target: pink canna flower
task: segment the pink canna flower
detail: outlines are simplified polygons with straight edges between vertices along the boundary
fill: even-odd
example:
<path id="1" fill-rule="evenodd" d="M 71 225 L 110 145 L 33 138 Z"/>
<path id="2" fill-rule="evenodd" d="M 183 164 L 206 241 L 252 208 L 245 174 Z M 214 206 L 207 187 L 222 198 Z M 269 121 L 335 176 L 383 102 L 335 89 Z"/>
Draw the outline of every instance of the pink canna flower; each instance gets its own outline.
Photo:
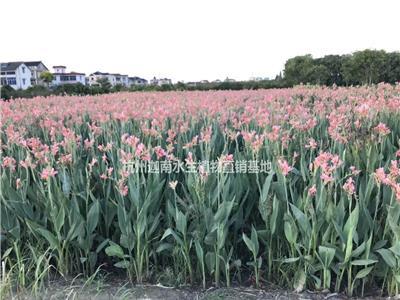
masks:
<path id="1" fill-rule="evenodd" d="M 353 176 L 355 176 L 359 175 L 359 174 L 361 171 L 357 169 L 356 168 L 355 166 L 351 166 L 350 169 L 351 172 Z"/>
<path id="2" fill-rule="evenodd" d="M 310 189 L 309 187 L 308 194 L 311 198 L 312 197 L 315 196 L 317 191 L 315 183 Z"/>
<path id="3" fill-rule="evenodd" d="M 346 191 L 348 195 L 353 195 L 355 191 L 355 187 L 353 178 L 351 177 L 349 177 L 346 182 L 343 186 L 344 191 Z"/>
<path id="4" fill-rule="evenodd" d="M 377 184 L 383 184 L 387 185 L 391 182 L 390 181 L 387 177 L 383 168 L 379 168 L 373 173 Z"/>
<path id="5" fill-rule="evenodd" d="M 211 126 L 207 128 L 206 128 L 201 132 L 200 137 L 200 142 L 202 142 L 209 143 L 211 140 L 212 132 L 212 128 Z"/>
<path id="6" fill-rule="evenodd" d="M 87 123 L 88 126 L 91 132 L 94 136 L 100 135 L 102 130 L 100 127 L 96 126 L 96 124 L 92 123 L 94 124 L 91 124 Z"/>
<path id="7" fill-rule="evenodd" d="M 310 138 L 307 145 L 306 144 L 305 148 L 314 150 L 315 149 L 316 149 L 318 145 L 314 139 L 312 138 Z"/>
<path id="8" fill-rule="evenodd" d="M 387 135 L 391 132 L 389 128 L 384 123 L 380 122 L 374 129 L 374 131 L 378 133 L 378 134 L 383 136 Z"/>
<path id="9" fill-rule="evenodd" d="M 283 160 L 279 159 L 278 161 L 278 165 L 282 174 L 285 176 L 287 176 L 293 169 L 293 167 L 289 165 L 287 161 L 285 160 Z"/>
<path id="10" fill-rule="evenodd" d="M 360 117 L 364 117 L 364 118 L 368 116 L 369 115 L 370 107 L 367 103 L 362 103 L 361 105 L 356 108 L 356 110 L 360 116 Z"/>
<path id="11" fill-rule="evenodd" d="M 126 196 L 128 193 L 128 186 L 126 184 L 126 180 L 124 179 L 120 179 L 118 182 L 118 189 L 120 193 L 122 196 Z"/>
<path id="12" fill-rule="evenodd" d="M 256 133 L 255 131 L 248 132 L 244 131 L 242 131 L 241 134 L 243 138 L 246 143 L 251 143 Z"/>
<path id="13" fill-rule="evenodd" d="M 193 162 L 193 156 L 192 152 L 188 152 L 187 158 L 185 160 L 187 164 L 192 164 Z"/>
<path id="14" fill-rule="evenodd" d="M 41 179 L 46 180 L 50 179 L 51 177 L 55 177 L 55 176 L 58 172 L 53 169 L 55 168 L 53 168 L 49 166 L 43 169 L 41 175 L 40 173 Z"/>
<path id="15" fill-rule="evenodd" d="M 129 171 L 122 169 L 121 171 L 120 169 L 120 174 L 122 179 L 125 179 L 129 177 L 130 173 Z"/>
<path id="16" fill-rule="evenodd" d="M 3 166 L 3 168 L 7 168 L 11 170 L 13 172 L 15 171 L 16 167 L 16 160 L 12 157 L 7 156 L 3 158 L 2 168 Z"/>
<path id="17" fill-rule="evenodd" d="M 84 142 L 84 148 L 85 150 L 89 150 L 89 149 L 93 148 L 94 140 L 85 139 Z"/>
<path id="18" fill-rule="evenodd" d="M 160 159 L 166 156 L 167 152 L 161 147 L 160 146 L 156 146 L 154 149 L 155 154 L 156 152 L 157 159 Z"/>
<path id="19" fill-rule="evenodd" d="M 267 138 L 272 141 L 277 141 L 279 137 L 280 131 L 280 129 L 281 127 L 277 125 L 273 125 L 275 126 L 272 126 L 272 132 L 268 133 L 267 134 Z"/>
<path id="20" fill-rule="evenodd" d="M 199 170 L 200 178 L 204 181 L 208 176 L 208 174 L 204 166 L 205 165 L 201 165 L 199 166 Z"/>
<path id="21" fill-rule="evenodd" d="M 395 178 L 400 177 L 400 169 L 398 165 L 398 162 L 396 160 L 392 160 L 391 163 L 389 171 L 390 171 L 390 177 L 394 179 L 397 179 Z"/>
<path id="22" fill-rule="evenodd" d="M 22 183 L 20 178 L 17 178 L 16 181 L 16 188 L 17 190 L 21 188 L 22 187 Z"/>
<path id="23" fill-rule="evenodd" d="M 66 155 L 62 155 L 59 160 L 59 162 L 63 165 L 68 165 L 72 163 L 72 154 L 64 154 Z"/>
<path id="24" fill-rule="evenodd" d="M 322 180 L 324 184 L 328 184 L 333 182 L 334 180 L 334 179 L 330 173 L 322 173 L 320 177 Z"/>
<path id="25" fill-rule="evenodd" d="M 30 168 L 35 169 L 36 166 L 37 165 L 32 162 L 32 159 L 30 155 L 28 155 L 25 160 L 21 161 L 20 162 L 20 166 L 21 166 L 26 169 Z"/>
<path id="26" fill-rule="evenodd" d="M 147 150 L 148 151 L 144 151 L 146 152 L 142 154 L 141 159 L 141 160 L 145 161 L 149 161 L 151 160 L 151 156 L 149 151 Z"/>
<path id="27" fill-rule="evenodd" d="M 137 148 L 136 147 L 139 142 L 139 138 L 138 138 L 134 136 L 130 136 L 127 134 L 123 134 L 121 138 L 122 143 L 128 145 L 133 148 Z"/>
<path id="28" fill-rule="evenodd" d="M 99 161 L 95 158 L 92 158 L 92 161 L 88 164 L 89 168 L 89 171 L 92 172 L 93 166 Z"/>
<path id="29" fill-rule="evenodd" d="M 57 144 L 53 144 L 51 147 L 51 152 L 55 157 L 56 155 L 59 151 L 59 145 Z"/>
<path id="30" fill-rule="evenodd" d="M 145 150 L 145 145 L 142 143 L 140 143 L 136 148 L 135 152 L 135 156 L 139 158 Z"/>
<path id="31" fill-rule="evenodd" d="M 167 142 L 171 144 L 173 143 L 176 136 L 176 134 L 174 130 L 170 129 L 168 131 L 168 135 Z"/>

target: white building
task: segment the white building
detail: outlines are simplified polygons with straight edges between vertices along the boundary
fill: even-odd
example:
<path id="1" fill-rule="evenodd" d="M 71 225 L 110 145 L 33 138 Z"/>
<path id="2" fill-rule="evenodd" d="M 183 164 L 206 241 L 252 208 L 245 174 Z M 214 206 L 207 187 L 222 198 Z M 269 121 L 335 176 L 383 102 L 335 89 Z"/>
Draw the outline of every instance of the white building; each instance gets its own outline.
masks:
<path id="1" fill-rule="evenodd" d="M 89 75 L 88 80 L 88 84 L 91 85 L 89 86 L 98 85 L 98 80 L 101 79 L 107 79 L 110 83 L 111 85 L 115 85 L 115 83 L 116 81 L 114 76 L 108 73 L 105 73 L 97 71 Z"/>
<path id="2" fill-rule="evenodd" d="M 66 67 L 64 66 L 53 66 L 54 72 L 53 74 L 54 78 L 51 85 L 55 86 L 65 84 L 75 84 L 80 83 L 84 85 L 86 84 L 85 79 L 85 75 L 84 73 L 74 72 L 66 72 Z"/>
<path id="3" fill-rule="evenodd" d="M 0 63 L 0 75 L 1 85 L 8 85 L 15 89 L 21 89 L 25 90 L 31 86 L 31 73 L 27 65 L 22 62 L 9 62 L 5 63 Z"/>
<path id="4" fill-rule="evenodd" d="M 24 62 L 25 65 L 28 66 L 29 69 L 31 73 L 31 84 L 34 85 L 44 84 L 43 80 L 40 77 L 40 76 L 43 72 L 47 72 L 49 71 L 47 67 L 40 61 L 31 61 L 29 62 Z"/>
<path id="5" fill-rule="evenodd" d="M 116 77 L 115 78 L 116 85 L 122 85 L 126 87 L 128 86 L 129 82 L 128 75 L 124 75 L 116 73 L 114 74 L 110 74 Z"/>
<path id="6" fill-rule="evenodd" d="M 145 79 L 138 77 L 129 77 L 128 80 L 128 85 L 131 86 L 144 86 L 148 84 L 148 81 Z"/>
<path id="7" fill-rule="evenodd" d="M 260 81 L 269 80 L 269 79 L 268 77 L 262 78 L 264 77 L 251 77 L 250 76 L 249 81 Z"/>
<path id="8" fill-rule="evenodd" d="M 172 84 L 172 80 L 167 78 L 161 78 L 157 79 L 155 76 L 152 80 L 151 78 L 150 84 L 152 85 L 156 85 L 160 86 L 165 85 L 170 85 Z"/>
<path id="9" fill-rule="evenodd" d="M 93 85 L 98 85 L 98 80 L 101 79 L 107 79 L 110 83 L 112 86 L 121 85 L 125 86 L 129 86 L 129 80 L 128 75 L 124 75 L 116 73 L 108 73 L 96 71 L 88 76 L 88 84 L 92 86 Z"/>

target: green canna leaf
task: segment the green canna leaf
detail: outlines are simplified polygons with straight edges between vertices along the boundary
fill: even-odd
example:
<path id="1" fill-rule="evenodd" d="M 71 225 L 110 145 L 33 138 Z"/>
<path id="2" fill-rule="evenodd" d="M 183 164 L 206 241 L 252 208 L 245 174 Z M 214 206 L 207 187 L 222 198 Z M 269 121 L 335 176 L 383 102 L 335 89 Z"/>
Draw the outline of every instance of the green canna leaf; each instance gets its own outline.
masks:
<path id="1" fill-rule="evenodd" d="M 124 253 L 122 248 L 118 245 L 110 241 L 110 246 L 109 246 L 105 249 L 105 253 L 109 256 L 113 257 L 114 256 L 122 259 L 123 257 L 124 259 Z"/>
<path id="2" fill-rule="evenodd" d="M 330 266 L 334 258 L 336 251 L 334 248 L 322 246 L 319 246 L 318 248 L 318 252 L 323 262 L 323 265 L 327 268 Z"/>
<path id="3" fill-rule="evenodd" d="M 94 231 L 97 226 L 99 219 L 100 206 L 98 201 L 96 200 L 97 201 L 93 203 L 90 208 L 87 217 L 87 226 L 88 234 L 90 234 Z"/>
<path id="4" fill-rule="evenodd" d="M 365 266 L 367 265 L 374 264 L 379 261 L 375 260 L 367 259 L 358 259 L 360 260 L 355 260 L 351 262 L 352 265 L 359 266 Z"/>
<path id="5" fill-rule="evenodd" d="M 372 266 L 370 267 L 368 267 L 361 270 L 357 273 L 355 279 L 360 279 L 364 278 L 372 271 L 374 267 Z"/>
<path id="6" fill-rule="evenodd" d="M 256 253 L 255 248 L 255 246 L 251 240 L 251 239 L 248 238 L 244 232 L 242 236 L 245 243 L 248 248 L 252 253 Z"/>
<path id="7" fill-rule="evenodd" d="M 58 249 L 59 245 L 59 241 L 57 240 L 56 236 L 51 233 L 51 232 L 46 229 L 42 228 L 37 228 L 37 231 L 47 240 L 49 244 L 51 249 L 56 250 L 54 249 Z"/>
<path id="8" fill-rule="evenodd" d="M 387 249 L 382 248 L 375 251 L 381 255 L 381 256 L 385 262 L 390 268 L 394 268 L 396 265 L 396 260 L 392 253 L 392 252 Z"/>

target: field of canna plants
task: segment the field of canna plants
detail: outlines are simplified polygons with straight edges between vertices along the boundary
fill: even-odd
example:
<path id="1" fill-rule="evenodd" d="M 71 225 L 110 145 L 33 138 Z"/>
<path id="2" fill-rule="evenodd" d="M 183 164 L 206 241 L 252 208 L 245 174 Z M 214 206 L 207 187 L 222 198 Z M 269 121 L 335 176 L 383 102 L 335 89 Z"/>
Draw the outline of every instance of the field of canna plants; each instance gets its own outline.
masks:
<path id="1" fill-rule="evenodd" d="M 273 284 L 299 292 L 306 289 L 342 292 L 348 295 L 362 295 L 373 290 L 389 296 L 400 293 L 400 86 L 381 84 L 373 87 L 328 88 L 299 86 L 289 89 L 242 91 L 125 93 L 94 96 L 54 96 L 46 98 L 17 99 L 1 103 L 1 227 L 2 295 L 27 290 L 37 293 L 56 277 L 72 278 L 80 274 L 89 280 L 101 272 L 112 273 L 136 283 L 150 282 L 176 286 L 187 284 L 204 288 L 212 286 L 250 285 L 263 288 Z"/>

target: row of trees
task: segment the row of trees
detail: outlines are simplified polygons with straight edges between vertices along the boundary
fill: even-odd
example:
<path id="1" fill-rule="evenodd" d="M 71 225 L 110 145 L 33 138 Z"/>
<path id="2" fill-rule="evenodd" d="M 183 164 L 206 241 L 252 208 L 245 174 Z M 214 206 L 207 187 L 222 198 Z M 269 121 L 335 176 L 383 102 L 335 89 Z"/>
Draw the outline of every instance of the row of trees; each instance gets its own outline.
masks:
<path id="1" fill-rule="evenodd" d="M 0 97 L 4 99 L 17 98 L 28 98 L 38 96 L 45 96 L 56 94 L 91 95 L 124 91 L 158 91 L 181 90 L 227 90 L 258 89 L 279 88 L 290 87 L 299 84 L 313 84 L 330 86 L 335 85 L 340 86 L 370 84 L 375 84 L 381 82 L 393 83 L 400 82 L 400 52 L 386 52 L 383 50 L 365 50 L 346 55 L 328 55 L 321 58 L 313 58 L 310 54 L 291 58 L 285 63 L 284 76 L 278 75 L 274 80 L 252 81 L 222 82 L 199 83 L 194 86 L 179 82 L 173 85 L 153 86 L 135 86 L 128 88 L 121 85 L 114 86 L 106 79 L 99 79 L 97 86 L 87 86 L 80 84 L 61 85 L 50 89 L 49 84 L 53 79 L 52 74 L 47 72 L 42 74 L 41 78 L 45 82 L 47 86 L 35 86 L 25 90 L 14 90 L 8 86 L 2 86 L 0 93 Z"/>
<path id="2" fill-rule="evenodd" d="M 288 86 L 280 77 L 274 80 L 252 81 L 248 81 L 209 83 L 204 83 L 193 86 L 181 82 L 171 85 L 154 86 L 156 85 L 138 86 L 127 87 L 120 85 L 112 86 L 110 82 L 106 79 L 98 79 L 99 84 L 94 86 L 89 86 L 78 83 L 76 84 L 65 84 L 54 87 L 44 86 L 43 85 L 33 86 L 25 90 L 15 90 L 10 86 L 1 86 L 0 98 L 7 100 L 13 98 L 30 98 L 38 96 L 63 95 L 65 94 L 72 95 L 93 95 L 118 92 L 123 91 L 169 91 L 200 90 L 231 90 L 254 89 L 282 88 Z"/>
<path id="3" fill-rule="evenodd" d="M 395 83 L 400 81 L 400 52 L 387 52 L 383 50 L 367 50 L 369 49 L 346 55 L 328 55 L 321 58 L 313 58 L 311 55 L 297 56 L 286 61 L 284 72 L 284 79 L 288 85 L 294 85 L 302 83 L 325 85 L 329 86 L 334 84 L 339 86 L 348 85 L 352 85 L 375 84 L 380 82 Z"/>

